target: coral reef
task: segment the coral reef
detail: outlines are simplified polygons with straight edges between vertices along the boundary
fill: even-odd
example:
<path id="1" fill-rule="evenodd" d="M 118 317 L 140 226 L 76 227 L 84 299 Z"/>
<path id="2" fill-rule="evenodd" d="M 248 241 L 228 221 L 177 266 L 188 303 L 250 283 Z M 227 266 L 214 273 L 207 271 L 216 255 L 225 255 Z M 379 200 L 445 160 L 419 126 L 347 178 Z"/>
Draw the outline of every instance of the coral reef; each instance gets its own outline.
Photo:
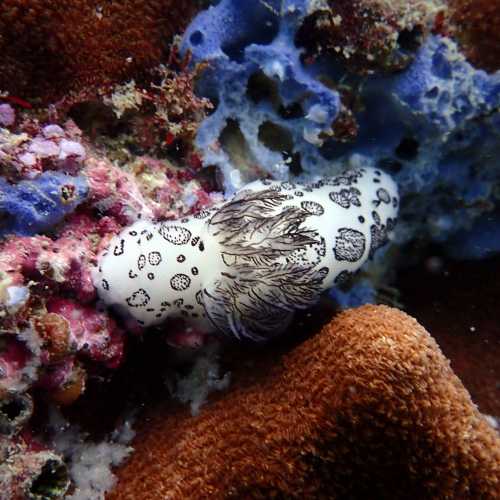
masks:
<path id="1" fill-rule="evenodd" d="M 194 62 L 209 61 L 198 89 L 217 103 L 216 110 L 200 126 L 196 141 L 205 152 L 204 164 L 216 164 L 222 169 L 226 189 L 230 192 L 259 174 L 255 164 L 276 179 L 287 179 L 289 175 L 308 180 L 317 176 L 334 175 L 350 164 L 384 168 L 393 173 L 401 189 L 402 215 L 394 240 L 401 245 L 416 241 L 423 247 L 426 242 L 449 242 L 451 248 L 468 257 L 481 257 L 484 246 L 473 243 L 489 232 L 477 225 L 487 214 L 497 221 L 499 171 L 496 151 L 499 143 L 500 73 L 488 74 L 471 66 L 451 39 L 434 35 L 422 36 L 422 45 L 414 43 L 407 55 L 414 61 L 403 71 L 392 74 L 379 70 L 363 78 L 338 55 L 319 52 L 311 62 L 293 42 L 306 14 L 323 15 L 327 6 L 329 19 L 335 24 L 335 10 L 345 4 L 289 0 L 279 9 L 276 2 L 258 2 L 243 9 L 237 0 L 223 0 L 213 7 L 199 14 L 186 31 L 182 47 L 192 51 Z M 396 43 L 394 19 L 399 16 L 403 32 L 413 27 L 423 35 L 434 11 L 426 2 L 415 2 L 409 19 L 401 14 L 402 2 L 356 2 L 352 13 L 342 13 L 341 26 L 350 26 L 370 6 L 385 6 L 392 14 L 381 18 L 379 29 L 393 34 L 391 42 Z M 354 43 L 365 49 L 363 35 L 352 34 Z"/>
<path id="2" fill-rule="evenodd" d="M 95 0 L 72 0 L 61 6 L 60 2 L 52 0 L 4 0 L 0 17 L 0 51 L 2 55 L 2 70 L 0 74 L 0 89 L 27 100 L 54 102 L 69 93 L 121 82 L 140 76 L 146 70 L 159 64 L 169 42 L 190 20 L 197 7 L 197 2 L 174 2 L 170 0 L 102 2 Z"/>
<path id="3" fill-rule="evenodd" d="M 45 499 L 49 500 L 63 498 L 69 487 L 70 481 L 66 466 L 60 457 L 51 451 L 44 449 L 39 445 L 35 446 L 34 442 L 29 442 L 20 437 L 13 439 L 7 439 L 0 435 L 0 478 L 1 498 L 10 500 L 35 499 Z"/>
<path id="4" fill-rule="evenodd" d="M 135 451 L 130 460 L 119 472 L 119 483 L 108 499 L 132 499 L 140 493 L 145 499 L 163 496 L 170 498 L 223 498 L 227 496 L 257 498 L 274 496 L 296 498 L 359 498 L 372 497 L 395 498 L 494 498 L 498 491 L 500 476 L 500 437 L 480 414 L 430 335 L 413 319 L 401 312 L 382 306 L 366 306 L 341 314 L 316 335 L 276 362 L 273 368 L 255 377 L 254 383 L 234 386 L 223 397 L 203 408 L 199 416 L 192 418 L 185 411 L 159 410 L 148 415 L 147 423 L 138 432 Z"/>
<path id="5" fill-rule="evenodd" d="M 496 0 L 449 0 L 449 24 L 448 28 L 458 40 L 468 59 L 476 66 L 489 71 L 495 71 L 500 69 L 500 2 Z"/>
<path id="6" fill-rule="evenodd" d="M 98 258 L 94 281 L 102 300 L 109 306 L 126 313 L 141 325 L 151 326 L 163 323 L 168 319 L 186 319 L 190 338 L 194 329 L 202 334 L 210 334 L 214 329 L 239 339 L 264 340 L 280 333 L 290 324 L 295 309 L 306 309 L 317 301 L 321 293 L 357 271 L 375 251 L 386 243 L 395 225 L 399 202 L 397 187 L 389 175 L 375 169 L 347 170 L 337 177 L 325 178 L 313 184 L 267 181 L 257 181 L 248 185 L 225 203 L 178 221 L 156 223 L 141 221 L 126 228 L 110 242 Z"/>
<path id="7" fill-rule="evenodd" d="M 347 0 L 339 1 L 328 0 L 322 9 L 320 5 L 305 19 L 296 35 L 296 44 L 307 48 L 306 57 L 327 54 L 352 72 L 365 74 L 382 71 L 395 71 L 403 69 L 411 62 L 415 50 L 434 25 L 436 14 L 447 5 L 443 0 L 397 0 L 389 2 L 385 0 Z"/>

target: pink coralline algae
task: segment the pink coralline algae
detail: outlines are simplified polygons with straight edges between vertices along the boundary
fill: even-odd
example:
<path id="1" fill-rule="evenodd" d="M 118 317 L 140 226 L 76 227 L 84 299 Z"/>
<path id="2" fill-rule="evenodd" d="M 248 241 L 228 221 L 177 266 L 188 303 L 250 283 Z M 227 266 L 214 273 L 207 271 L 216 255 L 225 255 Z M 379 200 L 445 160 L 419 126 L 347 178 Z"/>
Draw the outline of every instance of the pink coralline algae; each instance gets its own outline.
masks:
<path id="1" fill-rule="evenodd" d="M 86 151 L 81 142 L 81 131 L 70 121 L 64 127 L 54 124 L 42 126 L 35 121 L 26 121 L 15 131 L 5 128 L 0 128 L 0 165 L 3 174 L 13 179 L 32 179 L 41 173 L 48 170 L 57 170 L 67 173 L 74 174 L 78 171 L 86 157 Z M 9 113 L 0 109 L 0 124 L 3 123 L 6 127 L 14 124 L 14 120 Z M 3 104 L 4 106 L 11 107 L 7 104 Z"/>

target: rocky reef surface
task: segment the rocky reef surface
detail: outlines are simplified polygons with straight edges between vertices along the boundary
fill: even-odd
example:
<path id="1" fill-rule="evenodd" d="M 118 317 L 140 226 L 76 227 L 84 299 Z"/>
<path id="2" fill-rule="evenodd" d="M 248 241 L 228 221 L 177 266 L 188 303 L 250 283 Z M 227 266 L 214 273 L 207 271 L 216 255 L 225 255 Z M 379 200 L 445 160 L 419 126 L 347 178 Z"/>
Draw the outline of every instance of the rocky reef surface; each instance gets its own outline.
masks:
<path id="1" fill-rule="evenodd" d="M 222 351 L 234 349 L 211 338 L 198 353 L 166 347 L 187 332 L 175 321 L 146 329 L 100 303 L 91 277 L 99 255 L 123 229 L 142 219 L 156 223 L 189 217 L 220 203 L 256 179 L 312 184 L 347 169 L 379 169 L 392 175 L 400 190 L 399 223 L 388 232 L 389 242 L 356 276 L 324 293 L 320 317 L 328 320 L 337 310 L 371 302 L 400 306 L 421 303 L 426 287 L 418 285 L 416 298 L 409 283 L 422 278 L 405 270 L 418 265 L 430 275 L 428 287 L 454 297 L 447 287 L 473 289 L 467 282 L 447 281 L 446 265 L 459 275 L 463 259 L 481 260 L 482 271 L 500 249 L 500 94 L 498 1 L 434 0 L 389 1 L 383 0 L 221 0 L 217 2 L 106 2 L 71 0 L 61 9 L 58 2 L 5 0 L 0 16 L 0 466 L 1 498 L 103 498 L 116 482 L 110 470 L 129 454 L 131 415 L 148 400 L 138 395 L 145 387 L 131 383 L 131 398 L 116 388 L 117 381 L 130 383 L 130 366 L 145 371 L 145 355 L 152 344 L 166 359 L 155 366 L 162 390 L 203 415 L 197 421 L 169 414 L 174 432 L 155 422 L 148 438 L 162 450 L 171 446 L 172 457 L 160 454 L 167 468 L 198 442 L 188 437 L 207 420 L 234 435 L 241 454 L 245 433 L 224 415 L 245 405 L 223 395 L 228 385 L 262 400 L 274 383 L 235 379 L 219 365 Z M 453 493 L 477 498 L 474 488 L 492 488 L 498 475 L 498 443 L 426 333 L 399 312 L 373 308 L 351 312 L 335 321 L 352 321 L 356 336 L 368 320 L 375 326 L 391 315 L 421 332 L 431 360 L 428 369 L 437 371 L 452 388 L 454 404 L 469 415 L 478 442 L 487 441 L 487 452 L 478 458 L 490 464 L 477 474 L 469 468 L 470 487 L 444 482 Z M 440 323 L 429 325 L 475 399 L 490 394 L 481 410 L 498 417 L 498 372 L 491 368 L 486 389 L 477 386 L 462 343 L 444 334 Z M 215 477 L 229 476 L 215 466 L 210 480 L 200 471 L 177 487 L 158 479 L 155 486 L 181 498 L 199 480 L 213 494 L 221 488 L 250 488 L 253 495 L 268 490 L 284 495 L 292 483 L 277 483 L 273 473 L 254 490 L 245 482 L 226 484 Z M 312 446 L 307 460 L 295 454 L 301 447 L 289 446 L 290 467 L 276 475 L 306 484 L 309 471 L 328 470 L 345 486 L 343 469 L 331 468 L 340 458 L 317 452 L 326 442 Z M 326 425 L 339 439 L 359 441 L 359 434 L 346 431 L 340 413 L 331 421 L 307 413 L 312 419 L 295 429 L 298 441 Z M 327 331 L 314 336 L 320 325 L 312 325 L 293 342 L 313 337 L 297 350 L 314 361 Z M 376 446 L 349 472 L 359 477 L 382 478 L 373 467 Z M 133 495 L 133 460 L 121 472 L 116 495 Z M 497 351 L 498 337 L 488 335 L 470 350 L 478 358 Z M 280 433 L 286 422 L 270 422 L 263 438 L 289 443 Z M 375 355 L 370 358 L 377 381 L 394 372 Z M 351 418 L 376 422 L 375 409 L 355 406 Z M 450 417 L 446 426 L 431 431 L 444 439 L 462 428 Z M 102 401 L 114 386 L 124 401 L 113 410 Z M 425 412 L 417 402 L 407 416 L 412 423 L 426 421 Z M 253 405 L 247 420 L 250 429 L 260 426 L 262 416 Z M 203 402 L 213 390 L 221 401 L 204 413 Z M 398 426 L 392 451 L 399 450 L 406 439 Z M 258 473 L 241 456 L 242 476 Z M 409 384 L 417 372 L 409 368 L 397 375 Z M 439 473 L 451 479 L 456 473 L 451 463 Z M 421 469 L 437 470 L 430 454 Z M 402 347 L 401 332 L 393 331 L 393 345 Z M 429 494 L 436 491 L 427 479 L 419 484 Z M 269 461 L 279 447 L 269 446 L 263 452 Z M 410 310 L 419 318 L 428 314 L 424 306 Z M 283 339 L 295 334 L 298 323 L 292 323 Z M 342 396 L 328 385 L 330 400 Z M 448 324 L 455 313 L 445 307 Z M 375 340 L 358 350 L 369 352 Z M 203 432 L 199 439 L 217 439 Z M 380 404 L 389 402 L 382 390 Z M 270 362 L 260 370 L 273 370 Z"/>

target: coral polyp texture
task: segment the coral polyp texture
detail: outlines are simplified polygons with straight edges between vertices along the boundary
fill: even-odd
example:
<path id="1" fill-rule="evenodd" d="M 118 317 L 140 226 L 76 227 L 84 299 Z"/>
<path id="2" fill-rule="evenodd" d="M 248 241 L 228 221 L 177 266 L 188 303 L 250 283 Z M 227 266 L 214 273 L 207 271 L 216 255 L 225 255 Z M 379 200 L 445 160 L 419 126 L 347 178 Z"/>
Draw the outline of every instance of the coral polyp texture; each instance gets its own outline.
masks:
<path id="1" fill-rule="evenodd" d="M 452 0 L 449 2 L 450 8 L 450 25 L 448 29 L 454 32 L 468 58 L 477 66 L 489 71 L 495 71 L 500 69 L 500 0 Z"/>
<path id="2" fill-rule="evenodd" d="M 382 306 L 366 306 L 341 314 L 317 334 L 281 359 L 275 359 L 275 366 L 250 383 L 231 388 L 225 396 L 204 407 L 199 416 L 193 418 L 184 411 L 161 408 L 150 413 L 134 444 L 136 449 L 129 462 L 118 472 L 119 483 L 108 499 L 159 498 L 270 498 L 496 498 L 500 484 L 500 437 L 479 412 L 432 338 L 414 319 L 397 310 Z"/>
<path id="3" fill-rule="evenodd" d="M 433 29 L 436 14 L 446 6 L 444 0 L 396 0 L 392 1 L 382 0 L 346 0 L 340 1 L 328 0 L 319 5 L 304 21 L 296 36 L 297 45 L 307 47 L 309 55 L 327 53 L 354 72 L 367 74 L 376 71 L 395 71 L 403 69 L 410 63 L 416 49 L 423 39 Z"/>
<path id="4" fill-rule="evenodd" d="M 226 203 L 201 212 L 185 220 L 159 223 L 139 222 L 128 227 L 113 240 L 98 259 L 95 285 L 106 304 L 126 312 L 144 326 L 162 323 L 168 318 L 184 318 L 196 328 L 207 333 L 214 328 L 237 338 L 261 340 L 282 332 L 290 323 L 295 309 L 311 307 L 318 299 L 321 293 L 352 274 L 386 242 L 395 225 L 399 200 L 397 186 L 387 174 L 375 169 L 352 169 L 340 175 L 309 184 L 265 180 L 251 183 Z"/>
<path id="5" fill-rule="evenodd" d="M 59 1 L 19 0 L 4 0 L 0 17 L 0 51 L 2 55 L 2 70 L 0 74 L 0 89 L 24 99 L 51 102 L 65 96 L 70 91 L 78 92 L 90 88 L 121 82 L 139 75 L 159 64 L 169 42 L 190 20 L 196 8 L 196 2 L 175 2 L 170 0 L 103 2 L 95 0 L 71 0 L 62 5 Z"/>

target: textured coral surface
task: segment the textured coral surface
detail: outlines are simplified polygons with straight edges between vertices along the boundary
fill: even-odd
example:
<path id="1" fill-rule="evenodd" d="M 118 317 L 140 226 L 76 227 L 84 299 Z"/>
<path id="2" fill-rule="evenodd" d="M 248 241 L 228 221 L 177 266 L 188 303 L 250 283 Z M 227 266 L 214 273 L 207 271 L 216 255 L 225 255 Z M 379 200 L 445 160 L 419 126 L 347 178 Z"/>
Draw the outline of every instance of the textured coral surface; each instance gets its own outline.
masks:
<path id="1" fill-rule="evenodd" d="M 489 71 L 495 71 L 500 69 L 500 0 L 450 0 L 451 18 L 452 25 L 455 24 L 457 29 L 455 35 L 460 41 L 465 53 L 471 62 L 477 66 Z"/>
<path id="2" fill-rule="evenodd" d="M 142 71 L 158 64 L 172 36 L 179 32 L 190 21 L 197 2 L 164 0 L 120 0 L 116 1 L 74 0 L 62 2 L 58 0 L 3 0 L 0 15 L 0 52 L 2 60 L 0 75 L 0 89 L 25 99 L 40 98 L 46 101 L 57 99 L 69 91 L 79 91 L 95 85 L 112 83 L 136 76 Z"/>
<path id="3" fill-rule="evenodd" d="M 150 415 L 135 443 L 137 451 L 119 473 L 120 481 L 109 499 L 168 498 L 286 497 L 309 498 L 324 495 L 330 498 L 494 498 L 500 485 L 500 438 L 480 414 L 433 339 L 414 319 L 397 310 L 382 306 L 366 306 L 343 313 L 316 335 L 279 360 L 272 369 L 249 378 L 254 380 L 233 388 L 222 398 L 203 409 L 198 417 L 190 418 L 182 411 L 166 413 L 159 411 Z"/>

